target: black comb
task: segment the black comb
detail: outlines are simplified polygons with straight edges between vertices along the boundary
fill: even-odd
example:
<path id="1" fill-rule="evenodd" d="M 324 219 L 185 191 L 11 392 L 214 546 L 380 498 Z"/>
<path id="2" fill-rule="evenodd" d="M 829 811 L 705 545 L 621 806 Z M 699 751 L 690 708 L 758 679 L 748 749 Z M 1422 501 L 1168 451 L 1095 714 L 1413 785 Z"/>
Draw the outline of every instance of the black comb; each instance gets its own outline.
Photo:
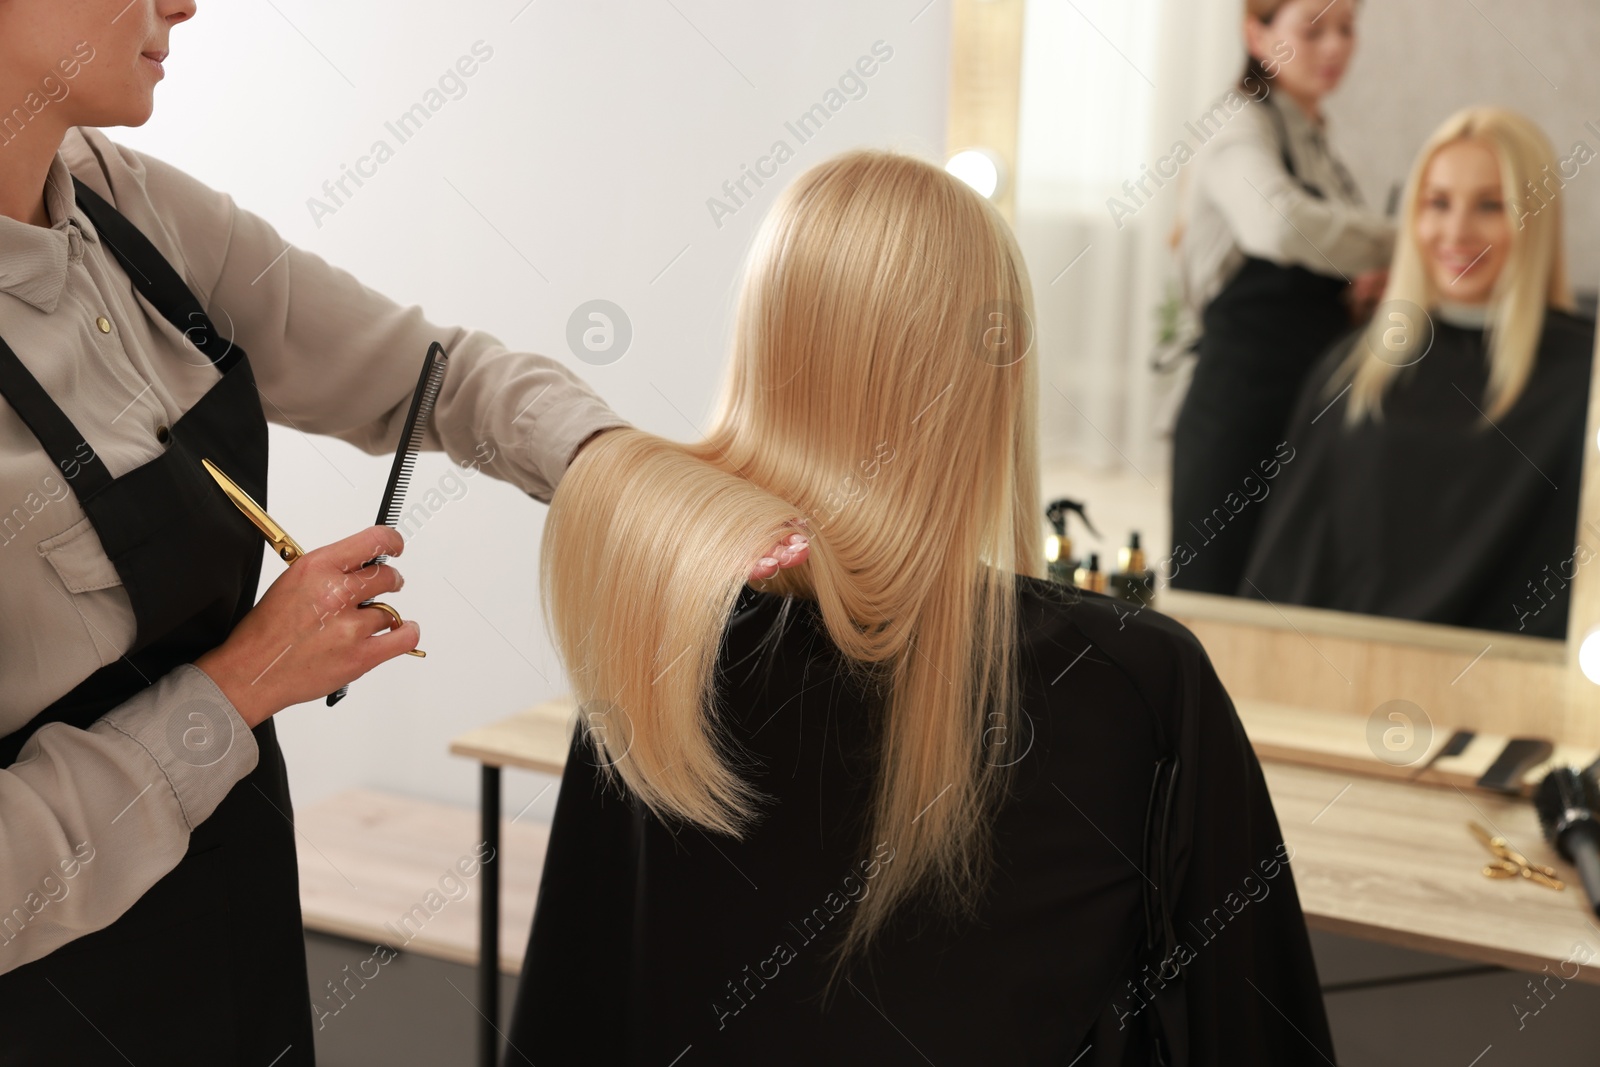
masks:
<path id="1" fill-rule="evenodd" d="M 438 342 L 434 342 L 427 352 L 393 462 L 375 524 L 397 528 L 418 454 L 440 391 L 449 360 L 448 354 Z M 326 698 L 327 705 L 332 706 L 344 698 L 349 689 L 347 684 Z M 363 564 L 363 568 L 386 562 L 389 557 L 381 553 Z M 359 606 L 366 606 L 373 602 L 369 599 Z"/>

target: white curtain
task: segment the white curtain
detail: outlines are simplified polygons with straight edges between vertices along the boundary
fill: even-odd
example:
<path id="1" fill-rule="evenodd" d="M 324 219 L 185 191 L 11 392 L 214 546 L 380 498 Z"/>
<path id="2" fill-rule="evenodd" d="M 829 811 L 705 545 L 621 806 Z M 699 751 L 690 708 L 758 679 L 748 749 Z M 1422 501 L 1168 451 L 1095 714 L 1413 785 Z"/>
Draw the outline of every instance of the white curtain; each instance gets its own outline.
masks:
<path id="1" fill-rule="evenodd" d="M 1185 173 L 1133 198 L 1123 189 L 1169 152 L 1180 137 L 1196 143 L 1184 128 L 1235 80 L 1243 64 L 1241 0 L 1028 0 L 1025 16 L 1015 229 L 1032 274 L 1036 306 L 1036 341 L 1041 362 L 1041 445 L 1045 460 L 1065 460 L 1110 472 L 1131 467 L 1152 480 L 1170 465 L 1168 431 L 1193 359 L 1182 360 L 1179 374 L 1153 372 L 1163 303 L 1172 297 L 1176 274 L 1168 243 Z M 1117 223 L 1107 205 L 1113 196 L 1135 210 Z"/>

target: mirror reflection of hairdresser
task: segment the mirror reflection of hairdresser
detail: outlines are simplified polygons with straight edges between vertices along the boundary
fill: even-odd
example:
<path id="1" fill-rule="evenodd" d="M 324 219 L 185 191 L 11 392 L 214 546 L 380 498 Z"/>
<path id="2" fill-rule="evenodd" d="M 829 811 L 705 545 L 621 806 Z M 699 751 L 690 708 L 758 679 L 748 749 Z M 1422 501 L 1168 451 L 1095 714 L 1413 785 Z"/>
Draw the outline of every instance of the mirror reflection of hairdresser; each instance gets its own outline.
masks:
<path id="1" fill-rule="evenodd" d="M 1276 601 L 1557 638 L 1566 636 L 1571 578 L 1600 548 L 1586 532 L 1575 542 L 1595 325 L 1574 313 L 1563 251 L 1562 196 L 1547 179 L 1561 168 L 1549 141 L 1530 119 L 1505 109 L 1478 106 L 1450 116 L 1423 145 L 1407 183 L 1400 237 L 1383 302 L 1368 329 L 1335 346 L 1313 372 L 1285 433 L 1296 451 L 1267 504 L 1240 595 L 1261 595 Z"/>
<path id="2" fill-rule="evenodd" d="M 1244 30 L 1249 57 L 1238 90 L 1253 99 L 1199 149 L 1185 193 L 1178 247 L 1185 300 L 1202 315 L 1197 364 L 1173 431 L 1172 500 L 1173 587 L 1231 595 L 1237 586 L 1261 511 L 1263 473 L 1276 470 L 1283 425 L 1311 363 L 1369 310 L 1393 245 L 1391 222 L 1363 207 L 1358 188 L 1327 142 L 1319 103 L 1342 79 L 1355 44 L 1356 0 L 1247 0 Z"/>
<path id="3" fill-rule="evenodd" d="M 705 440 L 683 445 L 631 428 L 604 433 L 577 458 L 554 497 L 542 547 L 543 602 L 581 709 L 555 812 L 505 1066 L 875 1067 L 931 1061 L 945 1067 L 1185 1067 L 1334 1062 L 1326 1018 L 1286 846 L 1258 763 L 1202 646 L 1170 617 L 1044 580 L 1035 361 L 971 342 L 996 308 L 1026 316 L 1032 287 L 1010 229 L 985 199 L 934 164 L 871 150 L 830 159 L 796 178 L 763 221 L 746 269 L 718 421 Z M 738 561 L 797 511 L 811 516 L 810 561 L 750 584 Z M 919 532 L 923 516 L 940 516 L 934 537 Z"/>

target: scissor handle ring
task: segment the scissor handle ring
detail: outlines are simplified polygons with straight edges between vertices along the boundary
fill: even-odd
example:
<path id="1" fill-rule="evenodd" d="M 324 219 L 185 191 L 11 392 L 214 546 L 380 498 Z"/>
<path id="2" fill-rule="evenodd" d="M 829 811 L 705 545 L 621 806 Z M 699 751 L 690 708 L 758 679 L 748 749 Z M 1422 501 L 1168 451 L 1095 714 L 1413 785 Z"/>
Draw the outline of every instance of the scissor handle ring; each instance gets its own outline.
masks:
<path id="1" fill-rule="evenodd" d="M 403 624 L 405 621 L 397 610 L 385 603 L 378 601 L 368 601 L 360 604 L 359 607 L 376 608 L 382 610 L 391 618 L 393 624 L 388 628 L 392 630 Z M 407 654 L 419 657 L 425 657 L 426 653 L 419 649 L 408 650 Z"/>

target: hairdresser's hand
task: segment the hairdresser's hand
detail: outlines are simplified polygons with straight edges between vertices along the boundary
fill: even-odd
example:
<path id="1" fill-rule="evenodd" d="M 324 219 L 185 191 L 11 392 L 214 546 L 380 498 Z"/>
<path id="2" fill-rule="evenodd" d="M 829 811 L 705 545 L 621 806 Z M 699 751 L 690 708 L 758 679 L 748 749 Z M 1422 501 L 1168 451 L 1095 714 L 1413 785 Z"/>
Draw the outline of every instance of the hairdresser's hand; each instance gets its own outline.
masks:
<path id="1" fill-rule="evenodd" d="M 334 692 L 383 662 L 418 646 L 421 630 L 413 620 L 384 633 L 393 622 L 382 609 L 356 607 L 362 602 L 399 589 L 403 583 L 400 573 L 386 563 L 364 568 L 364 562 L 380 554 L 399 556 L 405 547 L 399 532 L 389 527 L 377 525 L 343 540 L 306 553 L 284 571 L 221 645 L 197 659 L 194 665 L 209 675 L 251 728 L 284 708 Z"/>
<path id="2" fill-rule="evenodd" d="M 1388 268 L 1380 268 L 1357 275 L 1351 282 L 1346 292 L 1346 298 L 1350 311 L 1352 322 L 1358 325 L 1364 324 L 1370 319 L 1382 297 L 1387 285 Z"/>
<path id="3" fill-rule="evenodd" d="M 809 542 L 804 533 L 797 532 L 786 536 L 766 555 L 757 561 L 750 573 L 750 581 L 763 580 L 772 577 L 781 569 L 794 566 L 804 562 L 808 556 Z M 795 524 L 803 526 L 805 520 L 800 520 Z"/>

